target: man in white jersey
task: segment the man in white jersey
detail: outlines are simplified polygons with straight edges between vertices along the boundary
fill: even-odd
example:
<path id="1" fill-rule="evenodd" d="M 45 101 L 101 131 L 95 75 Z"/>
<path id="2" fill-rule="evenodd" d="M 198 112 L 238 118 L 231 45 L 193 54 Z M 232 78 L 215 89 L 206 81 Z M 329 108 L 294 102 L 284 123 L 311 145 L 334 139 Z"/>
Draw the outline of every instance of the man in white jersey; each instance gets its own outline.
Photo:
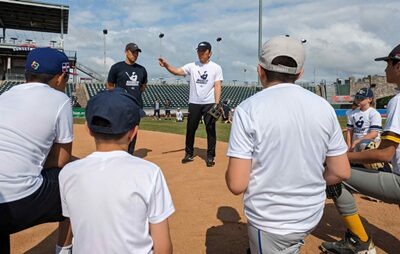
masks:
<path id="1" fill-rule="evenodd" d="M 57 252 L 70 253 L 72 239 L 69 229 L 69 221 L 62 216 L 61 206 L 58 183 L 58 175 L 62 167 L 70 161 L 73 136 L 73 129 L 72 112 L 70 100 L 64 93 L 66 83 L 68 79 L 69 64 L 67 56 L 63 52 L 49 48 L 37 48 L 28 53 L 25 69 L 27 83 L 15 86 L 0 96 L 0 253 L 9 253 L 9 235 L 41 223 L 60 221 L 58 245 Z"/>
<path id="2" fill-rule="evenodd" d="M 398 145 L 400 142 L 400 94 L 398 94 L 389 101 L 387 109 L 387 119 L 381 137 L 381 142 L 378 148 L 360 152 L 352 152 L 348 153 L 349 162 L 362 164 L 380 162 L 392 162 L 393 172 L 384 172 L 359 168 L 351 168 L 351 177 L 344 184 L 340 195 L 333 199 L 338 210 L 342 216 L 346 226 L 347 230 L 342 240 L 335 242 L 325 242 L 319 248 L 326 253 L 352 253 L 375 254 L 376 250 L 371 238 L 366 232 L 358 213 L 355 200 L 351 193 L 356 192 L 384 201 L 388 203 L 400 204 L 400 148 Z M 395 83 L 400 89 L 400 44 L 391 51 L 387 57 L 376 58 L 375 61 L 387 61 L 387 66 L 385 70 L 388 83 Z"/>
<path id="3" fill-rule="evenodd" d="M 322 217 L 326 197 L 325 192 L 326 184 L 337 183 L 348 178 L 350 170 L 346 154 L 347 150 L 335 112 L 326 100 L 293 83 L 302 75 L 305 56 L 305 50 L 301 41 L 288 37 L 274 37 L 263 45 L 259 61 L 258 73 L 264 89 L 243 102 L 236 108 L 233 120 L 228 149 L 229 163 L 226 175 L 226 180 L 229 190 L 236 195 L 244 193 L 244 209 L 247 216 L 251 253 L 299 253 L 305 237 L 313 230 Z M 322 166 L 326 161 L 327 167 Z"/>
<path id="4" fill-rule="evenodd" d="M 170 194 L 163 175 L 159 167 L 152 163 L 131 155 L 127 151 L 128 145 L 137 133 L 140 119 L 140 106 L 136 99 L 121 88 L 117 88 L 99 94 L 89 100 L 86 110 L 86 118 L 90 133 L 94 137 L 97 151 L 84 158 L 67 164 L 60 174 L 60 187 L 63 215 L 70 218 L 74 237 L 73 254 L 141 253 L 172 254 L 172 246 L 169 233 L 168 217 L 175 211 Z"/>
<path id="5" fill-rule="evenodd" d="M 370 88 L 365 87 L 358 90 L 355 96 L 355 101 L 359 107 L 351 112 L 351 116 L 347 117 L 347 129 L 352 135 L 350 150 L 354 149 L 354 147 L 364 139 L 368 139 L 373 140 L 375 144 L 379 144 L 380 140 L 380 133 L 382 129 L 382 119 L 380 113 L 376 109 L 371 106 L 374 97 L 373 92 Z"/>
<path id="6" fill-rule="evenodd" d="M 194 147 L 195 134 L 200 121 L 204 116 L 204 120 L 207 134 L 207 144 L 208 142 L 206 165 L 211 168 L 215 163 L 214 161 L 216 144 L 216 134 L 215 119 L 210 115 L 206 113 L 214 107 L 216 110 L 220 108 L 219 104 L 221 95 L 221 85 L 223 78 L 222 70 L 220 66 L 210 60 L 212 54 L 211 49 L 211 44 L 207 42 L 199 42 L 197 49 L 197 53 L 199 61 L 187 64 L 179 68 L 176 68 L 167 63 L 166 59 L 160 58 L 159 61 L 160 66 L 166 68 L 171 74 L 182 76 L 190 75 L 189 113 L 187 125 L 186 136 L 185 156 L 182 160 L 182 163 L 187 163 L 193 161 L 194 151 Z"/>

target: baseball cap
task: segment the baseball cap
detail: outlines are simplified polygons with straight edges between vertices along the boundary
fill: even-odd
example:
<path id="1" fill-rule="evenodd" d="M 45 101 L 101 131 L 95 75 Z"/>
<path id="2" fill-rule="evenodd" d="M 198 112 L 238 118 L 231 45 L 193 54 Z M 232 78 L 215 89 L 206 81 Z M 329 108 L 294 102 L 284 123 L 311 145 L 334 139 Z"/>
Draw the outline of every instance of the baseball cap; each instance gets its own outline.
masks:
<path id="1" fill-rule="evenodd" d="M 140 108 L 136 99 L 121 88 L 113 88 L 115 89 L 101 92 L 89 100 L 86 109 L 86 119 L 89 129 L 95 133 L 112 134 L 122 134 L 127 132 L 140 123 Z M 110 123 L 109 126 L 103 126 L 95 125 L 93 120 L 98 117 L 106 120 Z"/>
<path id="2" fill-rule="evenodd" d="M 201 42 L 200 42 L 197 47 L 196 50 L 207 50 L 207 49 L 211 51 L 211 47 L 212 48 L 210 43 L 205 41 Z"/>
<path id="3" fill-rule="evenodd" d="M 68 57 L 62 52 L 52 48 L 36 48 L 31 51 L 28 55 L 25 65 L 25 70 L 32 73 L 53 74 L 57 74 L 65 72 L 69 74 L 69 64 Z"/>
<path id="4" fill-rule="evenodd" d="M 305 50 L 302 42 L 293 38 L 284 36 L 282 37 L 275 37 L 266 42 L 263 46 L 260 53 L 259 61 L 261 66 L 265 69 L 271 71 L 282 73 L 292 74 L 296 74 L 300 73 L 303 67 L 305 59 Z M 297 67 L 290 67 L 282 65 L 276 65 L 271 63 L 275 58 L 280 56 L 286 56 L 292 58 L 297 63 Z"/>
<path id="5" fill-rule="evenodd" d="M 142 52 L 142 51 L 138 46 L 138 45 L 134 43 L 128 43 L 126 46 L 126 50 L 128 50 L 132 52 L 137 52 L 135 51 Z"/>
<path id="6" fill-rule="evenodd" d="M 396 60 L 400 60 L 400 44 L 398 45 L 390 52 L 388 56 L 384 57 L 380 57 L 375 59 L 375 61 L 381 61 Z"/>
<path id="7" fill-rule="evenodd" d="M 361 99 L 372 98 L 374 97 L 373 92 L 370 88 L 365 87 L 360 89 L 359 89 L 355 95 L 355 99 Z"/>

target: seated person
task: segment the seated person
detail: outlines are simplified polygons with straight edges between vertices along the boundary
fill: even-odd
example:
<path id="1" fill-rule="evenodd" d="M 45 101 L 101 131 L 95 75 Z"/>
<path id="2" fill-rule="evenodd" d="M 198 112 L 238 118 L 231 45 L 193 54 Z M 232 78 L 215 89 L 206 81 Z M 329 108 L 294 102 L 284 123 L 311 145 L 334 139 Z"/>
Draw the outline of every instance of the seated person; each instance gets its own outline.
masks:
<path id="1" fill-rule="evenodd" d="M 117 88 L 102 92 L 89 100 L 86 110 L 86 119 L 90 134 L 95 139 L 96 151 L 84 158 L 68 164 L 60 174 L 60 187 L 63 215 L 70 218 L 74 237 L 74 254 L 97 253 L 172 253 L 172 245 L 169 232 L 168 217 L 175 211 L 167 185 L 161 170 L 157 165 L 134 156 L 126 152 L 129 144 L 137 133 L 140 119 L 140 108 L 136 99 L 121 89 Z"/>

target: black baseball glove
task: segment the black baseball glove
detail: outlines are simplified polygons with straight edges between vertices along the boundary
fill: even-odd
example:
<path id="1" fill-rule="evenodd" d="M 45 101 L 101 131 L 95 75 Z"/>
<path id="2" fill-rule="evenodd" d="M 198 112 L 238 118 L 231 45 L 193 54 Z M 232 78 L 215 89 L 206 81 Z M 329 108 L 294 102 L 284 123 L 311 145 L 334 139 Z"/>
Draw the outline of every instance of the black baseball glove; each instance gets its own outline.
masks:
<path id="1" fill-rule="evenodd" d="M 339 184 L 329 185 L 326 188 L 326 194 L 328 199 L 336 198 L 340 196 L 342 192 L 342 183 L 337 183 Z"/>
<path id="2" fill-rule="evenodd" d="M 217 103 L 218 104 L 214 104 L 212 108 L 207 112 L 211 117 L 212 115 L 213 120 L 216 122 L 220 117 L 222 113 L 222 109 L 221 105 Z"/>

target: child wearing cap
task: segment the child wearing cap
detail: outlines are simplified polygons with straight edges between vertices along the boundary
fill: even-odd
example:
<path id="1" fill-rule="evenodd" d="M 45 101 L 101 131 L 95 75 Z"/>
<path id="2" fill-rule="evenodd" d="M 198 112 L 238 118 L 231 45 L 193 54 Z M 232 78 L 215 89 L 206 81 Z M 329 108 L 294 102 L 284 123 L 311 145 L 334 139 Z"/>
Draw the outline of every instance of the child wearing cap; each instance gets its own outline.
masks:
<path id="1" fill-rule="evenodd" d="M 70 218 L 74 237 L 74 243 L 73 250 L 75 254 L 84 253 L 154 253 L 172 253 L 172 246 L 169 233 L 168 217 L 175 211 L 167 185 L 161 170 L 157 165 L 131 155 L 126 151 L 130 142 L 137 133 L 140 116 L 140 108 L 135 98 L 121 89 L 116 89 L 99 93 L 89 101 L 86 110 L 87 126 L 96 143 L 96 151 L 84 158 L 67 165 L 59 176 L 63 215 Z"/>
<path id="2" fill-rule="evenodd" d="M 347 125 L 348 135 L 352 137 L 351 141 L 351 145 L 349 146 L 349 150 L 353 150 L 355 146 L 363 140 L 368 139 L 373 140 L 375 144 L 379 144 L 380 138 L 380 133 L 382 129 L 382 121 L 380 113 L 376 109 L 372 107 L 374 97 L 373 92 L 370 88 L 365 87 L 358 90 L 355 96 L 355 102 L 359 108 L 352 111 L 350 118 L 348 117 Z"/>
<path id="3" fill-rule="evenodd" d="M 62 216 L 58 180 L 60 169 L 71 160 L 71 155 L 73 136 L 73 123 L 70 99 L 64 92 L 68 75 L 69 60 L 64 53 L 52 48 L 37 48 L 29 52 L 25 65 L 26 83 L 15 86 L 0 96 L 0 253 L 9 253 L 10 249 L 9 235 L 42 223 L 60 221 L 57 252 L 70 253 L 71 242 L 69 220 Z"/>
<path id="4" fill-rule="evenodd" d="M 226 180 L 229 190 L 236 195 L 244 193 L 244 211 L 247 218 L 251 254 L 274 253 L 299 253 L 305 237 L 316 227 L 323 214 L 326 196 L 325 192 L 326 184 L 334 184 L 348 178 L 350 169 L 346 154 L 347 150 L 335 112 L 328 101 L 293 83 L 302 76 L 305 54 L 305 50 L 300 40 L 287 37 L 275 37 L 264 44 L 261 51 L 258 73 L 264 89 L 241 103 L 235 110 L 229 141 L 228 155 L 229 159 Z M 327 167 L 322 166 L 326 161 Z"/>

